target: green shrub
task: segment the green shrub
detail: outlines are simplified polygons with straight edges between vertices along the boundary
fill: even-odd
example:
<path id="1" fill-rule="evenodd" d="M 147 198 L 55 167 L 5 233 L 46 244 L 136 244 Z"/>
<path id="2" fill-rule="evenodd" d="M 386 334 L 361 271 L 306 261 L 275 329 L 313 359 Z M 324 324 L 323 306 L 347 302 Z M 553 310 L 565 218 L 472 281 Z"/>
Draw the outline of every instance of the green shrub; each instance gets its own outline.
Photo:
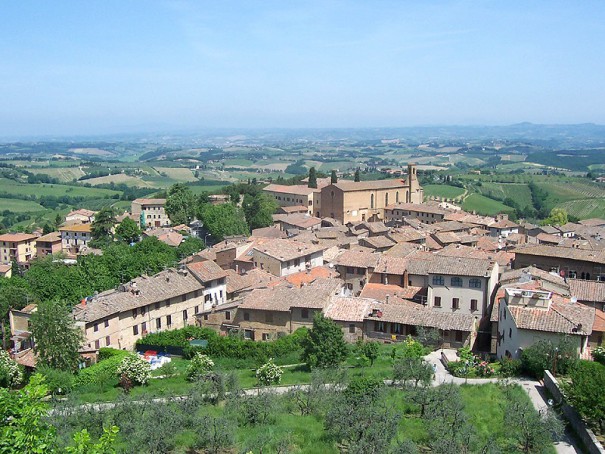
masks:
<path id="1" fill-rule="evenodd" d="M 116 349 L 108 347 L 104 347 L 99 349 L 98 357 L 98 361 L 102 361 L 109 358 L 114 356 L 118 356 L 123 357 L 127 352 L 123 350 Z"/>
<path id="2" fill-rule="evenodd" d="M 550 370 L 554 373 L 565 374 L 572 370 L 578 360 L 577 347 L 573 339 L 563 336 L 557 344 L 550 341 L 541 340 L 524 350 L 521 356 L 522 370 L 528 374 L 538 379 L 541 379 L 545 370 Z"/>
<path id="3" fill-rule="evenodd" d="M 120 351 L 122 354 L 116 354 L 89 367 L 81 370 L 79 372 L 75 377 L 75 385 L 80 386 L 90 384 L 98 384 L 112 379 L 115 377 L 117 369 L 119 365 L 125 357 L 132 354 L 125 351 Z"/>
<path id="4" fill-rule="evenodd" d="M 594 360 L 604 365 L 605 365 L 605 348 L 601 346 L 599 346 L 592 350 L 592 356 Z"/>
<path id="5" fill-rule="evenodd" d="M 17 386 L 23 382 L 24 376 L 22 368 L 17 362 L 13 360 L 5 350 L 0 349 L 0 387 L 4 387 L 11 388 Z"/>
<path id="6" fill-rule="evenodd" d="M 133 384 L 145 385 L 151 377 L 151 367 L 149 363 L 137 355 L 129 355 L 124 357 L 117 368 L 116 373 L 119 377 L 125 377 Z"/>
<path id="7" fill-rule="evenodd" d="M 192 381 L 197 380 L 203 377 L 214 368 L 214 362 L 206 355 L 197 352 L 192 358 L 187 368 L 187 376 L 188 380 Z"/>
<path id="8" fill-rule="evenodd" d="M 45 366 L 39 366 L 35 371 L 45 377 L 45 384 L 48 388 L 51 394 L 68 394 L 73 388 L 75 380 L 75 376 L 71 372 L 55 369 Z"/>
<path id="9" fill-rule="evenodd" d="M 376 398 L 380 389 L 384 386 L 383 381 L 378 378 L 365 376 L 357 376 L 352 378 L 346 389 L 344 391 L 345 396 L 349 399 L 358 400 L 361 398 L 366 397 Z"/>
<path id="10" fill-rule="evenodd" d="M 420 358 L 424 356 L 429 353 L 430 349 L 425 348 L 419 341 L 415 340 L 410 336 L 408 335 L 405 341 L 403 341 L 401 349 L 403 353 L 402 356 L 404 358 Z"/>
<path id="11" fill-rule="evenodd" d="M 520 374 L 522 367 L 521 360 L 508 358 L 503 358 L 499 360 L 500 366 L 500 375 L 504 377 L 510 377 L 517 376 Z"/>

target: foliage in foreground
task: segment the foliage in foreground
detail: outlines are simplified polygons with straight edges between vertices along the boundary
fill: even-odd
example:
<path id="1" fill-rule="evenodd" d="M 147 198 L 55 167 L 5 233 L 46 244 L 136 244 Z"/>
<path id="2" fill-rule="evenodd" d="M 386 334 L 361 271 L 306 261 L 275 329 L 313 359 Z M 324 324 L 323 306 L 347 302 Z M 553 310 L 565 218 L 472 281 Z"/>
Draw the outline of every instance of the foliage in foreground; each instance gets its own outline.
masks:
<path id="1" fill-rule="evenodd" d="M 605 429 L 605 366 L 596 362 L 584 361 L 580 361 L 576 367 L 571 372 L 571 382 L 564 387 L 569 403 L 592 425 L 597 426 L 601 434 Z"/>
<path id="2" fill-rule="evenodd" d="M 317 312 L 314 317 L 313 326 L 308 335 L 302 342 L 303 350 L 302 358 L 310 368 L 320 367 L 318 368 L 336 367 L 344 361 L 348 354 L 348 347 L 344 339 L 342 329 L 333 321 L 325 317 L 321 312 Z"/>

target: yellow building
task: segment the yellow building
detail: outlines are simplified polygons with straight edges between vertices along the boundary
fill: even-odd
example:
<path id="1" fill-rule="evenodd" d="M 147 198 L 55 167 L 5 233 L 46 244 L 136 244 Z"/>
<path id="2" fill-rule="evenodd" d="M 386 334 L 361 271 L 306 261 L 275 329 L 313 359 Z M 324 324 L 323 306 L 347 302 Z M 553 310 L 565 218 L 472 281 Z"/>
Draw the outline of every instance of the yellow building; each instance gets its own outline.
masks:
<path id="1" fill-rule="evenodd" d="M 332 184 L 321 189 L 321 218 L 331 217 L 345 224 L 350 222 L 373 221 L 385 219 L 385 208 L 390 205 L 400 203 L 423 203 L 423 191 L 417 179 L 416 166 L 409 163 L 407 180 L 397 179 L 353 182 L 348 181 Z"/>
<path id="2" fill-rule="evenodd" d="M 35 255 L 36 235 L 21 233 L 6 234 L 0 235 L 0 263 L 10 263 L 14 261 L 20 264 L 27 263 Z"/>

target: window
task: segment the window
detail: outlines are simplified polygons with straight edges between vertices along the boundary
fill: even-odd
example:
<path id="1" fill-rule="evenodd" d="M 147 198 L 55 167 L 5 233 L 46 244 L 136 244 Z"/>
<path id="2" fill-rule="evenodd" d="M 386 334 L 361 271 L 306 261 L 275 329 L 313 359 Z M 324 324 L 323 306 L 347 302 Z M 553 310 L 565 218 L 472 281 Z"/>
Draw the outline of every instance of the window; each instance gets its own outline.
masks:
<path id="1" fill-rule="evenodd" d="M 354 274 L 355 272 L 355 268 L 353 267 L 347 267 L 346 270 L 347 274 Z"/>
<path id="2" fill-rule="evenodd" d="M 225 319 L 227 320 L 231 320 L 231 313 L 230 311 L 226 311 L 225 314 Z"/>
<path id="3" fill-rule="evenodd" d="M 185 302 L 187 298 L 187 295 L 185 294 L 184 293 L 181 297 L 181 302 Z"/>
<path id="4" fill-rule="evenodd" d="M 147 330 L 147 327 L 146 322 L 143 322 L 141 325 L 141 330 L 143 334 L 145 334 Z"/>
<path id="5" fill-rule="evenodd" d="M 199 306 L 195 306 L 194 310 L 194 314 L 196 314 L 196 316 L 199 312 Z"/>
<path id="6" fill-rule="evenodd" d="M 295 267 L 299 267 L 300 265 L 300 258 L 296 258 L 298 259 L 295 259 L 294 264 Z"/>
<path id="7" fill-rule="evenodd" d="M 95 349 L 99 349 L 100 347 L 100 342 L 101 341 L 97 340 L 95 342 Z"/>
<path id="8" fill-rule="evenodd" d="M 365 273 L 365 269 L 363 268 L 357 268 L 357 274 L 359 275 L 363 275 Z"/>
<path id="9" fill-rule="evenodd" d="M 455 309 L 459 309 L 459 298 L 453 298 L 452 301 L 452 308 Z"/>
<path id="10" fill-rule="evenodd" d="M 434 306 L 437 307 L 441 307 L 441 297 L 435 297 L 434 300 Z"/>
<path id="11" fill-rule="evenodd" d="M 262 333 L 262 340 L 265 341 L 269 341 L 270 339 L 270 335 L 267 333 Z"/>
<path id="12" fill-rule="evenodd" d="M 569 278 L 573 278 L 574 280 L 577 276 L 577 272 L 574 270 L 569 270 L 568 274 Z"/>
<path id="13" fill-rule="evenodd" d="M 349 333 L 353 334 L 357 331 L 356 330 L 355 324 L 349 324 Z"/>
<path id="14" fill-rule="evenodd" d="M 402 332 L 402 325 L 399 323 L 392 323 L 391 326 L 391 333 L 396 334 L 401 334 Z"/>
<path id="15" fill-rule="evenodd" d="M 371 194 L 370 203 L 370 208 L 373 209 L 374 207 L 374 196 L 375 195 Z"/>
<path id="16" fill-rule="evenodd" d="M 109 327 L 109 320 L 106 319 L 104 322 L 104 324 L 105 328 Z"/>
<path id="17" fill-rule="evenodd" d="M 471 311 L 477 311 L 478 301 L 475 299 L 471 299 Z"/>
<path id="18" fill-rule="evenodd" d="M 469 280 L 469 287 L 472 288 L 481 288 L 481 280 L 477 278 L 473 278 Z"/>
<path id="19" fill-rule="evenodd" d="M 109 346 L 111 344 L 111 340 L 110 336 L 106 336 L 105 340 L 106 346 Z"/>
<path id="20" fill-rule="evenodd" d="M 137 308 L 134 308 L 132 311 L 132 317 L 135 318 L 137 317 Z"/>
<path id="21" fill-rule="evenodd" d="M 308 309 L 304 308 L 302 309 L 301 310 L 301 318 L 308 319 L 309 317 L 309 313 Z"/>
<path id="22" fill-rule="evenodd" d="M 171 315 L 167 315 L 166 320 L 167 325 L 169 328 L 172 324 L 172 322 Z"/>
<path id="23" fill-rule="evenodd" d="M 133 328 L 133 335 L 135 335 L 135 336 L 139 334 L 138 325 L 134 325 Z"/>
<path id="24" fill-rule="evenodd" d="M 165 302 L 166 307 L 169 307 L 170 305 L 170 299 L 166 299 Z"/>
<path id="25" fill-rule="evenodd" d="M 509 328 L 509 338 L 512 338 L 512 328 Z"/>
<path id="26" fill-rule="evenodd" d="M 458 342 L 462 342 L 463 340 L 463 332 L 461 331 L 455 331 L 455 341 Z"/>
<path id="27" fill-rule="evenodd" d="M 141 316 L 144 316 L 146 312 L 146 308 L 145 307 L 141 307 Z"/>
<path id="28" fill-rule="evenodd" d="M 463 285 L 463 283 L 462 278 L 458 277 L 452 277 L 451 280 L 451 286 L 454 287 L 462 287 Z"/>
<path id="29" fill-rule="evenodd" d="M 209 316 L 208 314 L 204 314 L 203 317 L 204 321 L 208 321 L 209 320 Z"/>
<path id="30" fill-rule="evenodd" d="M 161 318 L 157 318 L 156 321 L 156 329 L 161 329 Z"/>
<path id="31" fill-rule="evenodd" d="M 182 313 L 183 321 L 187 321 L 188 317 L 188 315 L 187 310 L 183 310 Z"/>
<path id="32" fill-rule="evenodd" d="M 266 312 L 265 318 L 267 323 L 272 323 L 273 321 L 273 313 L 271 312 Z"/>
<path id="33" fill-rule="evenodd" d="M 195 290 L 194 295 L 195 298 L 199 297 L 200 292 L 199 290 Z"/>
<path id="34" fill-rule="evenodd" d="M 254 340 L 254 332 L 251 330 L 245 330 L 244 333 L 244 338 L 248 340 Z"/>
<path id="35" fill-rule="evenodd" d="M 435 275 L 432 279 L 432 284 L 435 285 L 444 285 L 444 280 L 443 276 L 439 276 Z"/>
<path id="36" fill-rule="evenodd" d="M 385 206 L 388 206 L 389 202 L 389 195 L 387 192 L 385 195 Z"/>
<path id="37" fill-rule="evenodd" d="M 396 203 L 399 203 L 399 193 L 397 190 L 396 195 Z"/>
<path id="38" fill-rule="evenodd" d="M 381 321 L 375 321 L 374 330 L 378 332 L 386 332 L 385 323 Z"/>
<path id="39" fill-rule="evenodd" d="M 244 320 L 245 321 L 249 321 L 250 319 L 250 313 L 248 312 L 244 312 L 243 316 Z"/>
<path id="40" fill-rule="evenodd" d="M 94 332 L 98 332 L 98 323 L 95 323 L 94 326 L 93 330 Z"/>

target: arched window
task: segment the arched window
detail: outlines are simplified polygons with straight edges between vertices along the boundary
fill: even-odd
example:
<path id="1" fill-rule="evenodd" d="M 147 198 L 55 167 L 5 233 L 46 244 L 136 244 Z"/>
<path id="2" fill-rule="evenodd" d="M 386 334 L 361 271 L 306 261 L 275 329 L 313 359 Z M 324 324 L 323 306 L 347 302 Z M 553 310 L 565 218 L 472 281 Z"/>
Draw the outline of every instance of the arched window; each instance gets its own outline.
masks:
<path id="1" fill-rule="evenodd" d="M 451 280 L 451 286 L 454 287 L 462 287 L 463 283 L 462 282 L 462 278 L 458 277 L 452 277 Z"/>
<path id="2" fill-rule="evenodd" d="M 389 202 L 389 195 L 387 192 L 385 195 L 385 207 L 388 206 Z"/>
<path id="3" fill-rule="evenodd" d="M 407 190 L 405 191 L 406 203 L 409 203 L 410 202 L 409 193 Z"/>
<path id="4" fill-rule="evenodd" d="M 399 193 L 397 190 L 396 195 L 396 203 L 399 203 Z"/>
<path id="5" fill-rule="evenodd" d="M 374 196 L 375 195 L 371 194 L 370 207 L 372 210 L 374 207 Z"/>

